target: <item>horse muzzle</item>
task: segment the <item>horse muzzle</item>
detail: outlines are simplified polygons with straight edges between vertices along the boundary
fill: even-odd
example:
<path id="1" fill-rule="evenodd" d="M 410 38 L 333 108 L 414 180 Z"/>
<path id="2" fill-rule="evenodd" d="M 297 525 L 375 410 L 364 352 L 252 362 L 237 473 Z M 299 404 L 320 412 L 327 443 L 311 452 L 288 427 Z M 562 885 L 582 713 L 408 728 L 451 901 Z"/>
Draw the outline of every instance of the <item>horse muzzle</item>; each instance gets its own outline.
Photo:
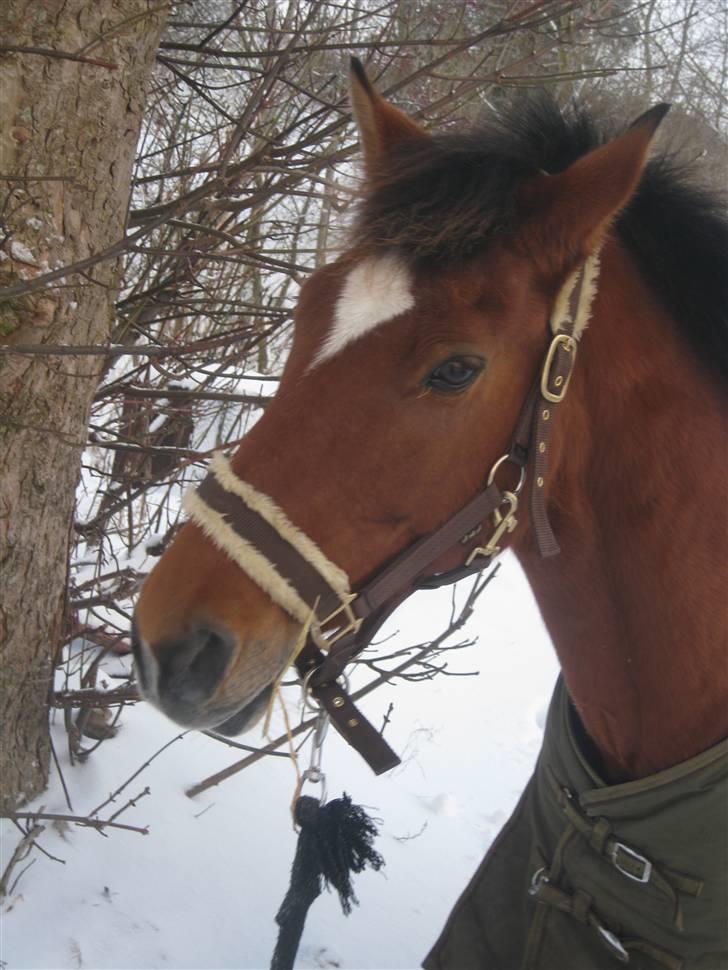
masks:
<path id="1" fill-rule="evenodd" d="M 232 700 L 228 684 L 236 654 L 236 639 L 225 629 L 200 626 L 172 641 L 159 644 L 152 651 L 134 628 L 131 634 L 136 673 L 141 694 L 179 725 L 200 730 L 211 729 L 229 736 L 239 734 L 253 726 L 265 710 L 271 696 L 273 677 L 259 685 L 256 678 L 248 678 L 245 691 Z"/>

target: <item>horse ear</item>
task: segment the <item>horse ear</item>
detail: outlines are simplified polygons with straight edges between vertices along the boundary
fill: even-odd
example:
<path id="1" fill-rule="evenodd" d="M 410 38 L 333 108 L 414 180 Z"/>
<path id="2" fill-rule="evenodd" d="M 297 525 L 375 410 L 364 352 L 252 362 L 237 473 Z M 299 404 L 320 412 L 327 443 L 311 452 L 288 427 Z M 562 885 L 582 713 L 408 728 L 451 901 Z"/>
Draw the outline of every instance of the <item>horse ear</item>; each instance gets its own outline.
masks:
<path id="1" fill-rule="evenodd" d="M 650 144 L 659 125 L 671 106 L 667 104 L 658 104 L 639 117 L 624 134 L 582 157 L 561 173 L 553 175 L 541 174 L 532 179 L 524 186 L 525 230 L 528 236 L 534 237 L 549 263 L 570 264 L 598 249 L 611 222 L 629 201 L 637 189 L 648 155 Z"/>
<path id="2" fill-rule="evenodd" d="M 385 100 L 375 89 L 367 76 L 363 66 L 357 58 L 352 57 L 350 63 L 351 101 L 354 119 L 358 127 L 366 170 L 369 175 L 373 173 L 380 158 L 400 142 L 414 138 L 424 139 L 429 137 L 418 124 Z"/>

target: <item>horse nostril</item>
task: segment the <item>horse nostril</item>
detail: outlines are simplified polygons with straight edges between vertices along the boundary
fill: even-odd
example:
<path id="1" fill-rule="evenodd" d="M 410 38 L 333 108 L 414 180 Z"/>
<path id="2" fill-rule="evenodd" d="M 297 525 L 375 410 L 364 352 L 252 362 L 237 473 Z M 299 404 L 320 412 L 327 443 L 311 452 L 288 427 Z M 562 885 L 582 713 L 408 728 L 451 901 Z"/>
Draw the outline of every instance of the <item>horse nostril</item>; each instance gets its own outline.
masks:
<path id="1" fill-rule="evenodd" d="M 218 686 L 229 664 L 233 651 L 232 639 L 229 634 L 205 628 L 201 628 L 190 633 L 185 639 L 162 645 L 155 651 L 158 665 L 157 691 L 161 700 L 188 706 L 199 704 L 209 699 Z"/>

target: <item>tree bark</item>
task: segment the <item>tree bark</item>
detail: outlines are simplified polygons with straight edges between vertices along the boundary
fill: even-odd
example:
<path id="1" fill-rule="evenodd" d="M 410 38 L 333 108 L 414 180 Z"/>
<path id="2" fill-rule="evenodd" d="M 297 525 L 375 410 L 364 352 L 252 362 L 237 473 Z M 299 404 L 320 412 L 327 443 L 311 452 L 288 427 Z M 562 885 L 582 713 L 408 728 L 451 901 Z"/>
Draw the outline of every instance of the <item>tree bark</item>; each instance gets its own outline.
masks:
<path id="1" fill-rule="evenodd" d="M 3 301 L 2 289 L 99 252 L 123 237 L 130 190 L 130 179 L 144 102 L 144 89 L 155 54 L 167 6 L 158 0 L 43 0 L 2 0 L 0 26 L 0 344 L 103 344 L 110 339 L 119 274 L 118 261 L 99 262 L 85 275 L 65 278 L 57 285 Z M 49 758 L 48 702 L 56 650 L 61 637 L 74 500 L 91 401 L 97 386 L 102 358 L 10 355 L 0 356 L 0 772 L 2 805 L 13 807 L 41 792 L 47 783 Z M 61 53 L 88 58 L 89 62 L 64 58 Z"/>

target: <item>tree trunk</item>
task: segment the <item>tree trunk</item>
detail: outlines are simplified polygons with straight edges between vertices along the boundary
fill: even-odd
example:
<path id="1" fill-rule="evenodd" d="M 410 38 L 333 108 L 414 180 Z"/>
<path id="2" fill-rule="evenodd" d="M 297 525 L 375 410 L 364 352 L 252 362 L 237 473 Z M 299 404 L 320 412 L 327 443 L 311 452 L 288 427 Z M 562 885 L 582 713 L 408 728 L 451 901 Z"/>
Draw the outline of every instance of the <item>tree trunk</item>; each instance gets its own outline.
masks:
<path id="1" fill-rule="evenodd" d="M 130 179 L 144 102 L 144 86 L 152 65 L 166 8 L 157 0 L 49 0 L 30 4 L 25 0 L 2 0 L 0 16 L 0 322 L 1 344 L 104 344 L 110 337 L 118 279 L 118 262 L 99 262 L 83 276 L 73 275 L 51 287 L 3 300 L 3 289 L 104 250 L 123 236 L 130 189 Z M 47 784 L 49 756 L 48 703 L 55 655 L 62 631 L 69 545 L 77 481 L 91 403 L 104 358 L 27 356 L 0 354 L 0 772 L 3 806 L 11 807 L 38 794 Z M 86 63 L 37 53 L 41 49 L 80 55 L 101 63 Z M 10 45 L 33 50 L 3 52 Z"/>

